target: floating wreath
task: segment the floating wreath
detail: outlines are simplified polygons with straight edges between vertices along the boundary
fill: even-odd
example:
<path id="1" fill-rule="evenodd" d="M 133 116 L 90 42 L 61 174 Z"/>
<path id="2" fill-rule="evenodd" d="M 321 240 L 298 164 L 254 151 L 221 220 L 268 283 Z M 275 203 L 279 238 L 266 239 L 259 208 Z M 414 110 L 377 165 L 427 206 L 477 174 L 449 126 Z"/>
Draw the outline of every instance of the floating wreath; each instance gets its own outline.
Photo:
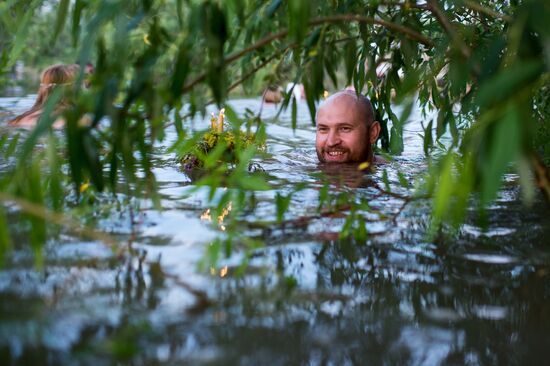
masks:
<path id="1" fill-rule="evenodd" d="M 183 169 L 188 170 L 203 167 L 204 163 L 203 159 L 220 144 L 224 144 L 224 150 L 220 156 L 219 161 L 227 163 L 237 163 L 238 161 L 235 151 L 237 138 L 238 139 L 240 147 L 245 149 L 253 145 L 257 145 L 255 133 L 240 131 L 236 133 L 229 131 L 224 131 L 225 113 L 225 109 L 222 108 L 217 117 L 213 112 L 211 115 L 211 130 L 205 133 L 201 140 L 198 141 L 189 153 L 185 154 L 180 160 Z"/>

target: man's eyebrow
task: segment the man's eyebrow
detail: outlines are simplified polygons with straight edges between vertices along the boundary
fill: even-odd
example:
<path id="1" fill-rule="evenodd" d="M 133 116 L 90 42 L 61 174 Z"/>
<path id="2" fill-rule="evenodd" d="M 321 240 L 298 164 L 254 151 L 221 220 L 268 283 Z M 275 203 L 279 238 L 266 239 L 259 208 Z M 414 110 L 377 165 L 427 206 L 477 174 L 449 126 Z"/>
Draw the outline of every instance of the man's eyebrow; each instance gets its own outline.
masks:
<path id="1" fill-rule="evenodd" d="M 355 126 L 353 123 L 347 122 L 338 122 L 340 123 L 332 124 L 332 125 L 321 123 L 317 123 L 316 127 L 317 129 L 322 128 L 340 128 L 344 127 L 349 128 L 355 128 Z"/>
<path id="2" fill-rule="evenodd" d="M 337 122 L 333 124 L 329 123 L 317 122 L 317 125 L 324 125 L 322 126 L 334 125 L 339 126 L 344 125 L 348 125 L 352 126 L 355 125 L 351 122 L 343 121 L 341 122 Z"/>

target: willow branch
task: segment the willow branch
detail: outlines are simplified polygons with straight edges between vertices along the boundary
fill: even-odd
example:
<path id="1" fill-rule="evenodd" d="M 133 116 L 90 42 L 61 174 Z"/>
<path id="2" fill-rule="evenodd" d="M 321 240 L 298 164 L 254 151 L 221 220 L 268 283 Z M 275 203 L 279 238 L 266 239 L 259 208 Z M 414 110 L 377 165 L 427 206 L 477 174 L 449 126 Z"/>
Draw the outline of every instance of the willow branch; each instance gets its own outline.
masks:
<path id="1" fill-rule="evenodd" d="M 278 52 L 273 55 L 260 64 L 255 67 L 245 74 L 238 80 L 232 84 L 228 87 L 228 92 L 234 89 L 248 79 L 258 71 L 274 60 L 279 57 L 287 51 L 288 49 L 293 48 L 293 46 L 289 46 L 280 52 Z"/>
<path id="2" fill-rule="evenodd" d="M 471 51 L 470 46 L 466 45 L 453 26 L 450 21 L 440 7 L 437 0 L 428 0 L 428 7 L 437 20 L 441 25 L 445 31 L 450 37 L 453 42 L 457 44 L 463 56 L 467 59 L 471 57 Z"/>
<path id="3" fill-rule="evenodd" d="M 281 49 L 263 62 L 255 67 L 251 70 L 245 74 L 238 80 L 229 86 L 227 90 L 229 92 L 231 91 L 244 82 L 258 71 L 263 68 L 271 62 L 281 56 L 286 52 L 291 49 L 295 48 L 298 45 L 295 43 Z M 330 42 L 330 44 L 335 44 L 345 42 L 358 37 L 350 36 Z M 192 113 L 188 113 L 182 117 L 183 120 L 190 117 Z M 214 99 L 210 99 L 206 104 L 207 105 L 214 103 Z M 165 124 L 165 126 L 170 126 L 174 124 L 174 122 L 170 122 Z"/>
<path id="4" fill-rule="evenodd" d="M 231 55 L 224 59 L 223 63 L 226 65 L 231 63 L 242 57 L 248 53 L 255 50 L 260 48 L 268 44 L 277 39 L 284 38 L 288 34 L 288 30 L 285 30 L 265 37 L 259 41 L 252 45 L 238 52 Z M 184 93 L 189 91 L 197 84 L 205 80 L 208 73 L 204 72 L 191 81 L 182 88 Z"/>
<path id="5" fill-rule="evenodd" d="M 260 64 L 255 67 L 251 70 L 245 74 L 238 80 L 232 84 L 228 87 L 227 92 L 229 92 L 244 82 L 258 71 L 283 54 L 289 49 L 295 45 L 290 46 L 286 47 L 273 55 Z M 186 119 L 190 117 L 192 113 L 188 113 L 181 118 Z M 170 122 L 163 125 L 166 127 L 170 126 L 174 124 L 174 122 Z M 214 103 L 214 99 L 210 99 L 206 104 L 207 105 Z"/>
<path id="6" fill-rule="evenodd" d="M 380 25 L 386 28 L 406 35 L 412 39 L 417 41 L 429 47 L 433 46 L 432 41 L 428 38 L 417 32 L 405 26 L 387 21 L 370 17 L 362 16 L 351 14 L 344 14 L 331 16 L 315 18 L 309 22 L 309 26 L 316 26 L 329 23 L 355 22 Z M 224 62 L 227 63 L 231 63 L 248 53 L 264 46 L 277 39 L 284 38 L 289 33 L 288 29 L 285 29 L 277 33 L 269 35 L 260 40 L 254 44 L 246 48 L 227 57 Z"/>
<path id="7" fill-rule="evenodd" d="M 352 22 L 356 22 L 377 25 L 381 26 L 396 32 L 401 33 L 414 40 L 428 47 L 433 47 L 433 42 L 428 38 L 412 29 L 402 25 L 379 19 L 351 14 L 343 14 L 331 16 L 315 18 L 309 22 L 309 26 L 314 26 L 331 23 Z M 225 65 L 229 64 L 241 58 L 245 55 L 266 45 L 278 39 L 286 37 L 290 31 L 287 28 L 282 31 L 266 36 L 250 46 L 243 49 L 226 57 L 223 61 Z M 205 80 L 208 73 L 204 72 L 183 86 L 184 93 L 189 91 L 197 84 Z"/>

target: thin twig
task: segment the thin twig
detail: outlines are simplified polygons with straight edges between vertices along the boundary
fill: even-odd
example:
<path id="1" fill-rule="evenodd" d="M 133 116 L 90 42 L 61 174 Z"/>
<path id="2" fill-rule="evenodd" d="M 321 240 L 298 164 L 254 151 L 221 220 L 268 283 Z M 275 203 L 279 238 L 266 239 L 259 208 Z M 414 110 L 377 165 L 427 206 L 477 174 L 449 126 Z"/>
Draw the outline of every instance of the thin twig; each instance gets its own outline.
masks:
<path id="1" fill-rule="evenodd" d="M 513 19 L 509 16 L 505 14 L 500 13 L 494 10 L 472 1 L 467 0 L 463 0 L 464 5 L 473 10 L 478 12 L 479 13 L 490 16 L 490 17 L 497 18 L 501 19 L 507 22 L 511 22 Z"/>
<path id="2" fill-rule="evenodd" d="M 403 2 L 393 1 L 383 1 L 379 3 L 379 5 L 384 6 L 398 6 L 407 9 L 429 10 L 426 5 L 422 4 L 411 3 L 410 1 Z"/>
<path id="3" fill-rule="evenodd" d="M 414 30 L 405 26 L 395 23 L 376 18 L 351 14 L 344 14 L 340 15 L 337 15 L 317 18 L 309 22 L 310 25 L 319 25 L 329 23 L 351 22 L 355 22 L 379 25 L 395 32 L 401 33 L 418 42 L 428 47 L 433 47 L 433 43 L 430 39 Z"/>

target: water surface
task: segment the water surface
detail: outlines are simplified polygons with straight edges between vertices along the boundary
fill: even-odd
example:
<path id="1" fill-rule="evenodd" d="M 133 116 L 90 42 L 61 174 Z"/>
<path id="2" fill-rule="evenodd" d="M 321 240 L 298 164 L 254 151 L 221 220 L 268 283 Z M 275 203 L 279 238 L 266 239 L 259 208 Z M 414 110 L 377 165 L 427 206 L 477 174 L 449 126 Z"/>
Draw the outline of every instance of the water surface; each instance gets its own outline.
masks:
<path id="1" fill-rule="evenodd" d="M 480 227 L 474 207 L 465 223 L 458 232 L 427 239 L 429 201 L 417 200 L 403 207 L 403 200 L 381 192 L 383 169 L 388 172 L 394 191 L 399 192 L 398 169 L 411 179 L 426 168 L 422 151 L 420 113 L 414 113 L 406 127 L 404 154 L 369 175 L 347 169 L 330 170 L 318 166 L 313 146 L 314 132 L 305 103 L 299 103 L 297 131 L 292 130 L 289 112 L 276 117 L 276 106 L 264 105 L 261 116 L 267 125 L 267 154 L 258 161 L 269 175 L 274 190 L 257 193 L 257 209 L 238 219 L 242 236 L 263 242 L 266 246 L 253 252 L 244 275 L 237 276 L 245 252 L 238 244 L 231 257 L 222 259 L 216 268 L 201 270 L 196 267 L 213 241 L 225 234 L 209 220 L 208 190 L 202 189 L 192 194 L 193 180 L 179 169 L 165 149 L 175 137 L 174 131 L 168 131 L 167 141 L 154 153 L 155 169 L 163 210 L 155 210 L 148 201 L 135 202 L 136 211 L 107 198 L 95 208 L 97 226 L 136 249 L 133 256 L 118 256 L 102 242 L 81 239 L 65 231 L 50 240 L 45 249 L 45 269 L 36 270 L 25 232 L 16 230 L 17 244 L 0 273 L 0 359 L 3 364 L 88 364 L 130 362 L 137 364 L 344 365 L 385 364 L 435 365 L 462 364 L 546 364 L 550 351 L 550 247 L 549 209 L 538 196 L 530 207 L 523 205 L 517 176 L 509 173 L 495 203 L 488 209 L 487 227 Z M 342 239 L 338 237 L 349 213 L 318 215 L 320 177 L 331 179 L 333 192 L 348 192 L 358 200 L 368 201 L 370 208 L 364 213 L 368 235 L 366 240 Z M 293 196 L 284 225 L 262 225 L 275 219 L 275 193 L 289 194 L 301 181 L 312 185 Z M 0 97 L 0 106 L 19 112 L 32 103 L 32 96 L 22 99 Z M 230 100 L 236 111 L 259 111 L 259 99 Z M 14 207 L 9 215 L 15 226 L 18 215 Z M 195 120 L 196 129 L 210 122 Z M 9 163 L 2 161 L 0 171 Z"/>

